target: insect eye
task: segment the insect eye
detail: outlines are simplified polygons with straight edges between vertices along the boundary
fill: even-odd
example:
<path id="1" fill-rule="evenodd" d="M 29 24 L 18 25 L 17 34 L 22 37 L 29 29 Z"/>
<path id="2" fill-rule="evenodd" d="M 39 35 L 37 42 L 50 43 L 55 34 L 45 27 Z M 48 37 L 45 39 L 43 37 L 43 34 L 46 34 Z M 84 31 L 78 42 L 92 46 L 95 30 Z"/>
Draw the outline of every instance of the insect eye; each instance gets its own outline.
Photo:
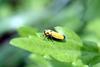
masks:
<path id="1" fill-rule="evenodd" d="M 49 32 L 45 33 L 48 34 L 49 34 Z"/>

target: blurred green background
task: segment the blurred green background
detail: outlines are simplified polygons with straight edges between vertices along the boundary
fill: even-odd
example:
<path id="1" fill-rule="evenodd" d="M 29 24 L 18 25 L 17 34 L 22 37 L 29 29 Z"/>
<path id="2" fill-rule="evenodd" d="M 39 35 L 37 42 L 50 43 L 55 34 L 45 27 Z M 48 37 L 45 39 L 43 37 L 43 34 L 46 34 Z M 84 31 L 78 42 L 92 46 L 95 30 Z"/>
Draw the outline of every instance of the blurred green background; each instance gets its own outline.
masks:
<path id="1" fill-rule="evenodd" d="M 33 64 L 35 65 L 35 63 L 31 61 L 32 60 L 28 57 L 30 54 L 30 53 L 26 51 L 15 47 L 10 45 L 9 42 L 12 38 L 17 37 L 18 35 L 16 31 L 19 28 L 27 25 L 35 28 L 39 30 L 40 31 L 42 31 L 47 28 L 52 28 L 56 26 L 60 26 L 65 27 L 71 29 L 78 34 L 83 41 L 91 41 L 97 43 L 99 47 L 100 45 L 100 0 L 0 0 L 0 67 L 34 67 L 32 66 Z M 63 64 L 61 62 L 59 65 L 59 61 L 55 60 L 52 60 L 51 63 L 53 63 L 55 66 L 52 67 L 60 67 L 62 66 L 59 66 Z M 41 61 L 36 61 L 38 60 L 34 58 L 33 60 L 36 62 L 40 63 L 40 65 L 39 67 L 44 67 L 42 66 L 41 65 L 42 63 L 46 63 L 46 61 L 42 61 L 42 59 L 41 57 L 37 57 L 41 59 Z M 62 67 L 65 67 L 66 67 L 66 64 L 63 66 Z M 68 65 L 67 67 L 70 67 Z M 34 66 L 35 67 L 36 67 L 38 66 Z M 55 62 L 56 61 L 58 62 Z"/>

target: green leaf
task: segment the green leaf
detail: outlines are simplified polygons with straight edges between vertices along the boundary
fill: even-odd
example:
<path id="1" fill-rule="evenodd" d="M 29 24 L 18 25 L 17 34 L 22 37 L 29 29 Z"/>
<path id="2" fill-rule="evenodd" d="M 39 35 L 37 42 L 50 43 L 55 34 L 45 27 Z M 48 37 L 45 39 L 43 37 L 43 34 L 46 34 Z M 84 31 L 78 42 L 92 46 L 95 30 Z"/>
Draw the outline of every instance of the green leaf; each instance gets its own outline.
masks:
<path id="1" fill-rule="evenodd" d="M 93 52 L 98 53 L 99 51 L 98 45 L 94 42 L 90 41 L 85 41 L 83 42 L 84 46 L 82 48 L 83 51 Z"/>
<path id="2" fill-rule="evenodd" d="M 93 33 L 99 38 L 100 38 L 100 30 L 99 32 L 100 28 L 100 18 L 96 18 L 96 19 L 89 21 L 91 22 L 87 24 L 85 31 Z"/>
<path id="3" fill-rule="evenodd" d="M 89 66 L 84 64 L 82 61 L 82 60 L 79 59 L 75 61 L 71 64 L 74 66 L 71 67 L 89 67 Z"/>
<path id="4" fill-rule="evenodd" d="M 36 33 L 37 31 L 37 30 L 31 27 L 25 26 L 18 29 L 18 34 L 21 36 L 26 37 L 30 35 L 36 35 L 35 31 Z"/>
<path id="5" fill-rule="evenodd" d="M 61 62 L 53 58 L 48 58 L 47 56 L 45 57 L 39 56 L 41 55 L 31 54 L 29 57 L 27 62 L 27 66 L 25 67 L 72 67 L 72 64 L 71 63 Z"/>
<path id="6" fill-rule="evenodd" d="M 93 65 L 93 67 L 100 67 L 100 63 L 96 63 L 98 64 Z"/>
<path id="7" fill-rule="evenodd" d="M 81 57 L 80 57 L 83 62 L 84 63 L 89 65 L 93 65 L 90 63 L 94 63 L 95 62 L 94 59 L 98 56 L 100 55 L 99 53 L 99 49 L 97 44 L 93 42 L 89 41 L 84 41 L 84 46 L 82 48 Z M 96 58 L 96 60 L 97 60 L 97 59 Z"/>
<path id="8" fill-rule="evenodd" d="M 51 64 L 45 59 L 41 56 L 40 55 L 32 54 L 31 54 L 28 59 L 27 61 L 27 65 L 24 67 L 51 67 Z"/>
<path id="9" fill-rule="evenodd" d="M 27 37 L 21 37 L 12 39 L 10 43 L 15 46 L 20 48 L 24 49 L 33 53 L 39 54 L 45 56 L 45 55 L 48 56 L 54 57 L 56 59 L 63 62 L 71 62 L 77 60 L 77 58 L 81 55 L 81 51 L 80 50 L 82 46 L 82 43 L 80 39 L 74 32 L 67 29 L 65 28 L 58 27 L 54 28 L 57 30 L 57 29 L 61 30 L 62 28 L 62 32 L 63 30 L 65 36 L 66 36 L 65 42 L 54 41 L 54 40 L 52 41 L 47 39 L 43 39 L 45 38 L 43 37 L 41 32 L 40 34 L 38 33 L 40 36 L 41 37 L 39 37 L 35 35 L 31 35 Z M 35 33 L 37 34 L 36 31 Z"/>
<path id="10" fill-rule="evenodd" d="M 84 40 L 96 42 L 100 49 L 100 30 L 99 32 L 100 28 L 100 25 L 99 27 L 100 23 L 100 19 L 99 18 L 95 18 L 97 19 L 94 19 L 89 22 L 84 30 L 84 33 L 82 39 Z"/>

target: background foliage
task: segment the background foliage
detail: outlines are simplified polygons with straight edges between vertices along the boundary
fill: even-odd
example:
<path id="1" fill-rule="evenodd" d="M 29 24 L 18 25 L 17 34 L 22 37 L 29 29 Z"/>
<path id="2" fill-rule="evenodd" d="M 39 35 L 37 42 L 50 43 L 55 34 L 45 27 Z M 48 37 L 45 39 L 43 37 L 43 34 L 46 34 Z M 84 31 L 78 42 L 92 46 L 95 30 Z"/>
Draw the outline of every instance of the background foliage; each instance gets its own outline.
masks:
<path id="1" fill-rule="evenodd" d="M 100 65 L 100 30 L 99 32 L 100 28 L 100 7 L 99 0 L 0 0 L 0 67 L 99 67 Z M 53 28 L 57 31 L 63 33 L 66 37 L 66 38 L 65 42 L 53 41 L 53 42 L 45 38 L 44 39 L 43 32 L 46 29 L 53 29 Z"/>

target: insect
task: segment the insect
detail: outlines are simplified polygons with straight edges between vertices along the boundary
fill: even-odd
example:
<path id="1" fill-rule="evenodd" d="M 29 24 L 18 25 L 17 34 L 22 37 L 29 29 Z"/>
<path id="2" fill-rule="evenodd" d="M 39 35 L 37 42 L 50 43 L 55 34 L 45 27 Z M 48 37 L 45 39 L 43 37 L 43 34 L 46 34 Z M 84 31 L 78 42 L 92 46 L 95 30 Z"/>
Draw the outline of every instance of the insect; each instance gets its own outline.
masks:
<path id="1" fill-rule="evenodd" d="M 51 30 L 46 30 L 45 29 L 44 34 L 48 39 L 51 39 L 59 41 L 64 41 L 65 40 L 65 36 L 55 31 Z"/>

